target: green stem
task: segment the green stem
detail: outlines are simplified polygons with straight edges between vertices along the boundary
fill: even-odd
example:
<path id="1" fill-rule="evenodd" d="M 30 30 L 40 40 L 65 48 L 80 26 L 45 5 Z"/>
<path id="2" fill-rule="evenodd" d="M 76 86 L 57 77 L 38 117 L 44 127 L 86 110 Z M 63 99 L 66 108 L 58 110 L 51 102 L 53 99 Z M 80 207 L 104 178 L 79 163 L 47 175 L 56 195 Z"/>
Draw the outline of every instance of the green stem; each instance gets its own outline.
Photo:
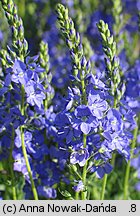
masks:
<path id="1" fill-rule="evenodd" d="M 104 200 L 105 192 L 105 190 L 107 182 L 107 174 L 105 174 L 103 180 L 102 188 L 100 196 L 100 200 Z M 114 168 L 115 163 L 116 155 L 115 152 L 112 157 L 111 163 Z M 113 108 L 116 108 L 117 104 L 117 99 L 118 98 L 114 97 L 114 103 Z"/>
<path id="2" fill-rule="evenodd" d="M 123 196 L 124 200 L 127 200 L 128 198 L 128 189 L 129 183 L 130 169 L 131 165 L 130 167 L 131 163 L 131 159 L 133 158 L 133 153 L 136 143 L 137 136 L 138 132 L 138 124 L 134 130 L 132 144 L 131 148 L 130 159 L 127 164 L 125 176 L 124 183 L 124 198 Z M 137 120 L 136 121 L 137 123 Z"/>
<path id="3" fill-rule="evenodd" d="M 21 88 L 21 114 L 24 115 L 25 114 L 24 107 L 24 98 L 25 94 L 24 89 L 24 85 L 22 85 Z"/>
<path id="4" fill-rule="evenodd" d="M 81 75 L 81 84 L 82 90 L 83 100 L 83 104 L 87 105 L 85 104 L 87 104 L 86 96 L 86 92 L 84 78 L 82 75 L 82 72 Z M 88 166 L 87 162 L 87 160 L 83 168 L 82 179 L 82 181 L 85 187 L 86 187 L 86 183 L 87 169 L 87 164 Z M 87 195 L 87 191 L 85 190 L 81 192 L 82 200 L 86 200 Z M 83 147 L 86 148 L 87 136 L 88 135 L 83 134 Z"/>
<path id="5" fill-rule="evenodd" d="M 107 181 L 107 174 L 105 174 L 103 180 L 102 188 L 100 198 L 100 200 L 104 200 L 105 192 L 106 185 Z"/>
<path id="6" fill-rule="evenodd" d="M 79 200 L 79 192 L 75 192 L 75 200 Z"/>
<path id="7" fill-rule="evenodd" d="M 86 162 L 83 168 L 82 179 L 82 183 L 83 181 L 84 186 L 86 186 L 86 182 L 87 168 L 87 162 Z M 86 197 L 87 193 L 85 190 L 81 192 L 82 198 L 82 200 L 86 200 Z M 83 137 L 83 147 L 86 148 L 86 143 L 87 135 L 84 134 Z"/>
<path id="8" fill-rule="evenodd" d="M 82 179 L 81 175 L 77 172 L 77 169 L 76 171 L 72 165 L 71 168 L 75 175 L 77 175 L 77 176 L 81 181 Z"/>
<path id="9" fill-rule="evenodd" d="M 12 194 L 13 200 L 17 200 L 16 192 L 15 181 L 14 173 L 13 168 L 13 159 L 12 154 L 14 146 L 14 138 L 15 134 L 14 127 L 12 127 L 12 134 L 11 141 L 10 154 L 9 159 L 10 171 L 12 182 L 12 186 L 11 184 L 12 190 Z"/>
<path id="10" fill-rule="evenodd" d="M 20 130 L 21 128 L 21 136 L 22 150 L 24 157 L 28 173 L 30 178 L 31 184 L 31 186 L 33 194 L 35 200 L 38 200 L 38 196 L 37 191 L 35 187 L 34 181 L 32 175 L 30 164 L 29 162 L 27 153 L 24 141 L 24 129 L 21 125 Z"/>
<path id="11" fill-rule="evenodd" d="M 113 108 L 116 108 L 117 106 L 117 101 L 118 103 L 116 96 L 114 99 L 114 103 Z"/>
<path id="12" fill-rule="evenodd" d="M 85 85 L 83 78 L 81 78 L 82 91 L 83 99 L 83 103 L 86 104 L 87 104 L 86 98 L 86 94 Z"/>
<path id="13" fill-rule="evenodd" d="M 48 105 L 47 96 L 46 94 L 46 99 L 44 101 L 44 106 L 45 112 L 48 108 Z"/>
<path id="14" fill-rule="evenodd" d="M 111 165 L 114 167 L 115 166 L 116 154 L 117 153 L 113 153 L 111 161 Z"/>
<path id="15" fill-rule="evenodd" d="M 21 138 L 22 150 L 26 165 L 29 176 L 31 183 L 32 190 L 33 194 L 35 200 L 38 200 L 38 196 L 36 188 L 34 182 L 32 175 L 30 164 L 29 162 L 27 153 L 24 140 L 24 128 L 22 125 L 20 128 L 21 136 Z M 24 105 L 24 93 L 25 95 L 24 91 L 24 87 L 22 84 L 21 89 L 21 97 L 22 95 L 21 104 L 21 114 L 23 115 L 25 114 Z"/>

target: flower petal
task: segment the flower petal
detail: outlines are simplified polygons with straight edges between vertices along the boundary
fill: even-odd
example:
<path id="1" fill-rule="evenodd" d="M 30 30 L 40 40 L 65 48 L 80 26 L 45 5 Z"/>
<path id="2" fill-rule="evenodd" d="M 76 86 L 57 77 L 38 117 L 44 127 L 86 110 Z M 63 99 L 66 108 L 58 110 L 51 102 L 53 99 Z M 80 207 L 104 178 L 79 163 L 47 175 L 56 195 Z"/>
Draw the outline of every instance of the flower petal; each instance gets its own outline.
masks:
<path id="1" fill-rule="evenodd" d="M 87 134 L 85 135 L 89 134 L 90 130 L 91 130 L 91 126 L 88 124 L 84 122 L 82 122 L 80 126 L 81 131 L 85 134 Z"/>

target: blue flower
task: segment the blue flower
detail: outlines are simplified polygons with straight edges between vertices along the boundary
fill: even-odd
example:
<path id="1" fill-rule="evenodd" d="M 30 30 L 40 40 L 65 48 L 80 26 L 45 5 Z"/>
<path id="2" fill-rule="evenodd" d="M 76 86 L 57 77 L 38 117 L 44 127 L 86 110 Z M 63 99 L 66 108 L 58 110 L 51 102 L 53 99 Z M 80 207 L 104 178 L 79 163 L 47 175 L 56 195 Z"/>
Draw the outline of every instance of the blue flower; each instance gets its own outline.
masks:
<path id="1" fill-rule="evenodd" d="M 75 106 L 73 105 L 79 103 L 80 99 L 80 94 L 81 96 L 80 90 L 76 87 L 72 88 L 68 87 L 68 102 L 66 106 L 66 111 L 70 110 L 70 109 Z"/>
<path id="2" fill-rule="evenodd" d="M 82 132 L 78 130 L 80 129 L 76 127 L 78 125 L 76 124 L 75 126 L 75 119 L 73 115 L 71 114 L 61 113 L 56 116 L 55 122 L 58 128 L 58 137 L 61 139 L 66 139 L 66 143 L 70 143 L 73 139 L 73 138 L 80 137 L 81 133 Z"/>
<path id="3" fill-rule="evenodd" d="M 108 105 L 107 107 L 107 102 L 105 100 L 101 99 L 100 95 L 99 94 L 95 94 L 89 93 L 88 98 L 88 104 L 93 116 L 97 116 L 95 117 L 99 119 L 103 118 L 104 113 L 107 109 Z"/>
<path id="4" fill-rule="evenodd" d="M 85 164 L 89 156 L 88 150 L 86 148 L 78 147 L 79 148 L 75 148 L 73 152 L 71 153 L 70 158 L 70 163 L 75 164 L 77 164 L 78 162 L 79 166 L 83 167 Z"/>
<path id="5" fill-rule="evenodd" d="M 123 155 L 126 159 L 127 160 L 131 159 L 130 158 L 130 141 L 127 136 L 123 135 L 122 136 L 118 136 L 116 135 L 115 137 L 107 140 L 107 136 L 106 139 L 106 140 L 102 142 L 102 147 L 104 148 L 105 152 L 111 152 L 115 150 L 117 150 L 119 154 Z"/>
<path id="6" fill-rule="evenodd" d="M 3 34 L 1 30 L 0 31 L 0 43 L 3 39 Z"/>
<path id="7" fill-rule="evenodd" d="M 92 86 L 93 87 L 94 86 L 99 89 L 103 89 L 101 90 L 106 89 L 105 85 L 101 80 L 100 78 L 96 76 L 91 73 L 89 73 L 86 78 L 89 82 L 89 84 L 93 84 L 88 86 Z"/>
<path id="8" fill-rule="evenodd" d="M 16 132 L 15 145 L 18 149 L 19 148 L 21 147 L 21 133 L 19 128 L 18 128 L 14 131 Z M 32 133 L 31 133 L 28 131 L 27 130 L 24 134 L 24 139 L 26 140 L 24 140 L 27 146 L 29 145 L 29 144 L 32 140 Z"/>
<path id="9" fill-rule="evenodd" d="M 135 189 L 139 192 L 140 192 L 140 182 L 139 182 L 135 185 Z"/>
<path id="10" fill-rule="evenodd" d="M 108 112 L 107 115 L 104 120 L 103 127 L 104 131 L 103 136 L 105 135 L 105 137 L 107 133 L 106 133 L 107 131 L 109 135 L 111 135 L 115 133 L 115 134 L 117 133 L 118 134 L 122 133 L 123 129 L 123 124 L 122 117 L 119 111 L 115 109 L 111 108 Z"/>
<path id="11" fill-rule="evenodd" d="M 61 175 L 60 169 L 57 164 L 58 163 L 52 162 L 49 160 L 48 161 L 42 162 L 43 161 L 38 161 L 36 165 L 36 171 L 38 175 L 38 177 L 41 181 L 42 186 L 43 185 L 47 185 L 48 187 L 52 187 L 52 186 L 60 181 Z"/>
<path id="12" fill-rule="evenodd" d="M 79 181 L 78 182 L 75 186 L 73 186 L 74 191 L 79 192 L 84 190 L 84 185 L 82 181 L 81 180 Z"/>
<path id="13" fill-rule="evenodd" d="M 26 65 L 21 61 L 16 59 L 13 66 L 12 70 L 12 74 L 11 79 L 13 82 L 18 83 L 25 85 L 28 81 L 28 77 L 26 71 Z"/>
<path id="14" fill-rule="evenodd" d="M 97 177 L 99 178 L 103 178 L 105 174 L 109 174 L 112 170 L 113 168 L 111 164 L 107 162 L 106 163 L 102 163 L 104 164 L 98 166 L 94 166 L 90 168 L 90 172 L 92 173 L 96 172 Z"/>
<path id="15" fill-rule="evenodd" d="M 93 128 L 93 129 L 97 127 L 99 123 L 98 122 L 97 118 L 94 116 L 93 115 L 90 108 L 88 106 L 84 105 L 82 105 L 78 106 L 75 110 L 75 115 L 77 118 L 77 122 L 76 120 L 73 126 L 75 125 L 79 125 L 78 126 L 81 131 L 82 132 L 87 135 L 88 134 L 89 134 L 92 128 Z"/>
<path id="16" fill-rule="evenodd" d="M 140 111 L 140 62 L 138 59 L 135 63 L 134 67 L 129 71 L 126 75 L 127 82 L 125 95 L 126 97 L 126 101 L 133 111 L 137 113 Z"/>
<path id="17" fill-rule="evenodd" d="M 125 133 L 130 134 L 130 138 L 132 138 L 132 134 L 130 133 L 136 126 L 135 116 L 136 116 L 134 111 L 132 111 L 130 107 L 124 103 L 123 105 L 125 106 L 121 107 L 120 108 L 120 112 L 122 115 L 123 122 L 124 126 L 124 129 Z"/>
<path id="18" fill-rule="evenodd" d="M 113 168 L 111 164 L 109 163 L 105 163 L 104 165 L 97 167 L 96 172 L 98 178 L 103 178 L 105 174 L 109 174 L 112 170 Z"/>
<path id="19" fill-rule="evenodd" d="M 44 186 L 38 186 L 37 189 L 39 196 L 44 197 L 48 199 L 55 199 L 57 195 L 57 193 L 55 189 L 53 188 L 48 187 Z"/>
<path id="20" fill-rule="evenodd" d="M 37 84 L 33 81 L 32 80 L 25 85 L 25 90 L 27 98 L 27 102 L 32 106 L 36 106 L 35 105 L 40 108 L 41 108 L 42 104 L 43 106 L 43 101 L 46 97 L 45 93 L 42 91 L 44 91 L 43 86 Z"/>
<path id="21" fill-rule="evenodd" d="M 23 168 L 27 166 L 26 165 L 25 160 L 21 151 L 21 150 L 16 151 L 18 150 L 14 151 L 16 150 L 13 151 L 14 164 L 14 168 L 13 168 L 15 171 L 22 172 Z"/>

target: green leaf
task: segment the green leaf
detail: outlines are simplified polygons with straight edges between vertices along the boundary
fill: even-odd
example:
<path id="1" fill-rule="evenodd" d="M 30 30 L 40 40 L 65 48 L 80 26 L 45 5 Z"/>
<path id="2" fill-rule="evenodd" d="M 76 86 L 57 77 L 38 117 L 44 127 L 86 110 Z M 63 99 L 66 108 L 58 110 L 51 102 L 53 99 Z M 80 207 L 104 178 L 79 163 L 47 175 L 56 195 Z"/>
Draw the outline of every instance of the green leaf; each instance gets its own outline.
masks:
<path id="1" fill-rule="evenodd" d="M 66 190 L 61 191 L 61 189 L 59 187 L 58 189 L 62 196 L 66 197 L 64 198 L 68 198 L 72 200 L 73 200 L 72 195 Z"/>

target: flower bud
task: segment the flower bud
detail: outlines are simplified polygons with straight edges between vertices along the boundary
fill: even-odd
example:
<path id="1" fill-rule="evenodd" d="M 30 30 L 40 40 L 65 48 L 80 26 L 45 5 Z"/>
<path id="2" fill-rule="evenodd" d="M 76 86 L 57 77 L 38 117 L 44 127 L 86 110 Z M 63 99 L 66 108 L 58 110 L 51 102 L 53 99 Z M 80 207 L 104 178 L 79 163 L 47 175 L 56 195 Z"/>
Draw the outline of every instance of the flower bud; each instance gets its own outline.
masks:
<path id="1" fill-rule="evenodd" d="M 85 56 L 83 56 L 81 60 L 81 67 L 84 68 L 86 67 L 87 62 Z"/>

